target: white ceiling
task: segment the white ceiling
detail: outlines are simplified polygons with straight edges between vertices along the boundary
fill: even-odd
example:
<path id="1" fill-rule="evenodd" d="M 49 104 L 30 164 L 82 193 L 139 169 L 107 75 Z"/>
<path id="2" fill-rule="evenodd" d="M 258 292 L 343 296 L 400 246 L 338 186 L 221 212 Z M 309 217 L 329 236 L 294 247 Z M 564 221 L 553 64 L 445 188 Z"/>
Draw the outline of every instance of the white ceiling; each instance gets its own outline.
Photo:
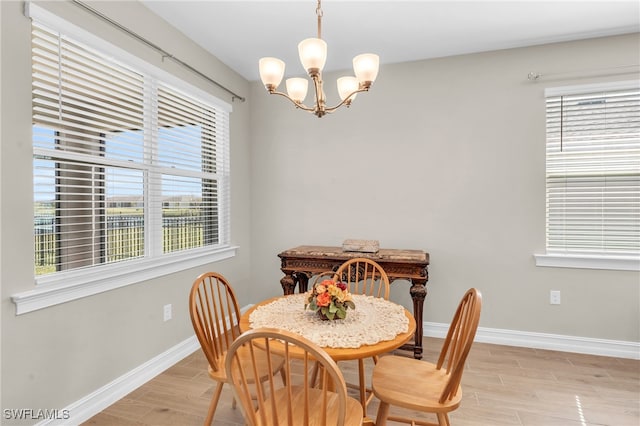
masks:
<path id="1" fill-rule="evenodd" d="M 551 1 L 517 0 L 487 1 L 481 0 L 415 1 L 351 1 L 323 0 L 322 38 L 328 43 L 327 71 L 351 69 L 351 58 L 360 53 L 377 53 L 382 63 L 394 63 L 461 54 L 620 34 L 640 31 L 640 0 L 561 0 Z M 286 61 L 286 76 L 302 76 L 304 72 L 297 56 L 297 43 L 303 39 L 316 36 L 316 0 L 262 1 L 210 1 L 142 0 L 143 4 L 249 80 L 258 80 L 257 62 L 262 56 L 274 56 Z"/>

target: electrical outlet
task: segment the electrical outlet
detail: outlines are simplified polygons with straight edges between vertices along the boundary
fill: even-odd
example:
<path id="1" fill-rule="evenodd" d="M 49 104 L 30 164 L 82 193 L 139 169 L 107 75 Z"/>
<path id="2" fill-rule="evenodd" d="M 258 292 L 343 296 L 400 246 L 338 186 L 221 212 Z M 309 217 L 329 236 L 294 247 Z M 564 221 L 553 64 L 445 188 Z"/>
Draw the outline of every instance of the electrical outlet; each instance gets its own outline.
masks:
<path id="1" fill-rule="evenodd" d="M 163 309 L 163 313 L 164 321 L 168 321 L 168 320 L 172 319 L 172 305 L 170 304 L 166 304 L 168 305 L 164 305 Z"/>
<path id="2" fill-rule="evenodd" d="M 550 304 L 558 305 L 561 304 L 561 294 L 559 290 L 551 290 L 550 293 Z"/>

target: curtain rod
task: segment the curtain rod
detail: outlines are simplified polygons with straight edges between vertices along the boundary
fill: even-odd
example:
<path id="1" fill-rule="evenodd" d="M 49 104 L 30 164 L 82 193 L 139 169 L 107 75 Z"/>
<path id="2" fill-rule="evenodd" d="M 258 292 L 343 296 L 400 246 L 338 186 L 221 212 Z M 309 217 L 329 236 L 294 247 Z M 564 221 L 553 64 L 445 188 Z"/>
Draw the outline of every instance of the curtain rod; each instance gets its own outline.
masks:
<path id="1" fill-rule="evenodd" d="M 112 25 L 136 39 L 159 53 L 162 55 L 162 59 L 168 58 L 192 72 L 212 83 L 232 95 L 232 102 L 237 99 L 243 102 L 247 99 L 239 95 L 201 72 L 190 65 L 184 62 L 162 48 L 110 18 L 102 13 L 81 1 L 77 0 L 72 0 L 73 3 Z"/>
<path id="2" fill-rule="evenodd" d="M 640 64 L 633 64 L 627 65 L 620 66 L 599 68 L 584 70 L 578 70 L 555 73 L 548 73 L 529 72 L 526 78 L 530 81 L 536 81 L 541 78 L 548 77 L 575 75 L 578 77 L 585 77 L 602 76 L 637 73 L 640 68 Z M 623 69 L 628 69 L 628 71 L 623 71 Z"/>

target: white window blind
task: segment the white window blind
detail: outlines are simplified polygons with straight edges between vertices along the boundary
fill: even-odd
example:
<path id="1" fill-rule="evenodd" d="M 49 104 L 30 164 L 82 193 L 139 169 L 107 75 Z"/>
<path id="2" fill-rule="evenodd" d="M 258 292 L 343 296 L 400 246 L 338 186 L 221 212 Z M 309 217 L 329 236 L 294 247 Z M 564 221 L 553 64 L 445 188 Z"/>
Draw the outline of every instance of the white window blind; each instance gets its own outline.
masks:
<path id="1" fill-rule="evenodd" d="M 229 190 L 229 112 L 183 90 L 179 90 L 146 71 L 119 61 L 58 31 L 34 21 L 32 28 L 34 193 L 35 270 L 38 275 L 155 257 L 206 247 L 219 247 L 229 244 L 228 194 Z"/>
<path id="2" fill-rule="evenodd" d="M 546 213 L 547 253 L 586 254 L 613 256 L 638 256 L 640 252 L 640 92 L 637 81 L 611 87 L 581 87 L 572 92 L 571 88 L 547 92 L 546 101 L 547 133 L 546 187 L 547 209 Z"/>

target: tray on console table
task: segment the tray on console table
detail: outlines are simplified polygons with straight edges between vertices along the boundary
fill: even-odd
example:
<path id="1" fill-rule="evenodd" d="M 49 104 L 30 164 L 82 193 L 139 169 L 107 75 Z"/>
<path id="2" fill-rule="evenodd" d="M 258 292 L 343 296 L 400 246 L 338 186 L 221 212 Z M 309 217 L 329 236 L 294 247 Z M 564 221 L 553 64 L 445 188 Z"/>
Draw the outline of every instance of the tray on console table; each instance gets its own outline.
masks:
<path id="1" fill-rule="evenodd" d="M 422 322 L 424 301 L 427 293 L 426 284 L 428 277 L 429 254 L 421 250 L 389 249 L 380 248 L 376 253 L 345 251 L 341 247 L 304 245 L 283 251 L 278 256 L 281 260 L 281 269 L 285 276 L 280 280 L 284 294 L 293 294 L 297 285 L 299 293 L 306 292 L 309 279 L 315 274 L 337 269 L 340 265 L 351 258 L 362 257 L 369 258 L 380 264 L 387 274 L 391 282 L 399 279 L 409 281 L 411 285 L 409 291 L 413 301 L 413 314 L 416 321 L 416 329 L 413 343 L 402 349 L 413 349 L 415 359 L 422 359 L 422 335 L 423 331 Z"/>

